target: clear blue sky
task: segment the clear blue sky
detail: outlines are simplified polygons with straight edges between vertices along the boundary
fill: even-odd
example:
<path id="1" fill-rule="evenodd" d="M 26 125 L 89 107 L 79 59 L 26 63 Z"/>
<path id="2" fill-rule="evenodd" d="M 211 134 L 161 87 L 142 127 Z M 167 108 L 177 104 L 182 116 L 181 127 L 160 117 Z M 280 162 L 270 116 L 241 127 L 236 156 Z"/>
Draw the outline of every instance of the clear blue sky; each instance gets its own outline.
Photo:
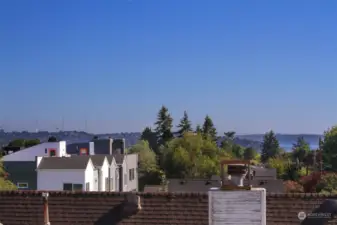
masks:
<path id="1" fill-rule="evenodd" d="M 0 2 L 0 74 L 1 78 L 0 99 L 0 125 L 11 130 L 34 130 L 37 125 L 41 129 L 55 130 L 64 118 L 65 129 L 83 130 L 87 119 L 87 132 L 112 132 L 141 131 L 145 126 L 153 124 L 158 110 L 163 103 L 168 107 L 176 123 L 186 109 L 193 123 L 201 123 L 206 113 L 212 117 L 219 131 L 235 130 L 239 133 L 260 133 L 272 129 L 280 133 L 319 133 L 337 122 L 337 1 L 283 0 L 236 1 L 216 0 L 102 0 L 98 1 L 78 0 L 11 0 Z"/>

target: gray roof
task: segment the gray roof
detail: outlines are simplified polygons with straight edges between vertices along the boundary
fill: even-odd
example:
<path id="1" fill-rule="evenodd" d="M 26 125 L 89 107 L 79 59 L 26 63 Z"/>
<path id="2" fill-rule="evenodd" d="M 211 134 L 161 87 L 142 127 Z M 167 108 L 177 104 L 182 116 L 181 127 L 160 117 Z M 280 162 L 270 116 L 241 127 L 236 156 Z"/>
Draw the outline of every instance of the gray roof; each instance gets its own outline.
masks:
<path id="1" fill-rule="evenodd" d="M 91 159 L 88 157 L 43 157 L 37 169 L 86 169 L 89 161 Z"/>
<path id="2" fill-rule="evenodd" d="M 209 188 L 217 187 L 217 188 L 221 187 L 221 183 L 219 181 L 215 181 L 204 179 L 187 179 L 183 180 L 179 179 L 169 179 L 168 182 L 168 191 L 171 192 L 207 192 L 211 189 Z"/>
<path id="3" fill-rule="evenodd" d="M 100 166 L 98 167 L 102 166 L 106 157 L 105 155 L 91 155 L 88 157 L 90 157 L 95 167 L 96 166 Z"/>
<path id="4" fill-rule="evenodd" d="M 111 155 L 114 157 L 117 164 L 122 164 L 124 160 L 124 154 L 114 153 L 116 154 Z"/>

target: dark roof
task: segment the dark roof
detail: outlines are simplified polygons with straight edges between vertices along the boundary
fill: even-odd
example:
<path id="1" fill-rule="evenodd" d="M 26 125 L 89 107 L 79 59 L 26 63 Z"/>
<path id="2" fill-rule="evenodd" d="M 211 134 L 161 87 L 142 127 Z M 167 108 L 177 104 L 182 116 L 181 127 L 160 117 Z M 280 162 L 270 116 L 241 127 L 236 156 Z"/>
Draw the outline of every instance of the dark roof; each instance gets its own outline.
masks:
<path id="1" fill-rule="evenodd" d="M 113 153 L 113 157 L 114 157 L 117 164 L 122 164 L 124 159 L 124 154 L 115 153 L 114 155 Z"/>
<path id="2" fill-rule="evenodd" d="M 50 213 L 50 221 L 57 221 L 57 224 L 68 225 L 78 224 L 85 225 L 99 224 L 138 225 L 170 225 L 174 224 L 185 225 L 208 225 L 208 193 L 139 193 L 142 209 L 137 213 L 129 217 L 128 211 L 123 211 L 123 204 L 124 198 L 129 193 L 111 192 L 82 192 L 76 193 L 64 191 L 55 192 L 51 191 L 49 193 L 50 212 L 59 212 L 57 213 Z M 267 225 L 299 225 L 298 213 L 302 211 L 308 213 L 321 204 L 324 199 L 336 199 L 337 195 L 299 194 L 267 194 Z M 35 213 L 40 212 L 43 205 L 41 198 L 42 192 L 34 191 L 0 191 L 0 213 L 1 223 L 15 225 L 23 224 L 23 220 L 26 224 L 35 225 L 43 224 L 43 213 Z M 337 224 L 335 220 L 330 224 Z M 92 204 L 96 202 L 100 204 Z M 84 206 L 86 210 L 82 210 Z"/>
<path id="3" fill-rule="evenodd" d="M 215 187 L 219 188 L 222 184 L 220 182 L 216 180 L 196 179 L 184 179 L 186 180 L 178 179 L 169 179 L 168 182 L 168 191 L 171 192 L 206 192 L 206 193 L 211 189 L 209 188 Z"/>
<path id="4" fill-rule="evenodd" d="M 90 157 L 95 167 L 96 166 L 102 166 L 104 162 L 104 159 L 107 157 L 104 155 L 91 155 Z"/>
<path id="5" fill-rule="evenodd" d="M 89 157 L 43 157 L 37 169 L 86 169 L 89 159 Z"/>

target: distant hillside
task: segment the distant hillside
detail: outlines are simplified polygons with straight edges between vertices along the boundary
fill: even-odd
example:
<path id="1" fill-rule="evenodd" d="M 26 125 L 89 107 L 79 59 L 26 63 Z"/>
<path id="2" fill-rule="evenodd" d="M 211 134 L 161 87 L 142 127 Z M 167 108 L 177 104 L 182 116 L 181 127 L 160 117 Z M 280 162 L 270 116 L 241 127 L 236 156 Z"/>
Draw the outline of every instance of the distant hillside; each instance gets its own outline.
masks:
<path id="1" fill-rule="evenodd" d="M 322 135 L 314 134 L 276 134 L 276 138 L 277 138 L 279 142 L 295 143 L 299 137 L 304 137 L 305 140 L 310 143 L 318 143 L 320 136 L 321 138 L 323 137 Z M 249 135 L 238 135 L 239 138 L 242 138 L 255 141 L 263 141 L 263 138 L 264 134 L 253 134 Z"/>
<path id="2" fill-rule="evenodd" d="M 98 136 L 100 138 L 125 138 L 127 147 L 135 144 L 139 139 L 142 133 L 138 132 L 112 133 L 108 134 L 92 134 L 84 132 L 78 131 L 72 131 L 50 132 L 45 131 L 35 132 L 4 132 L 0 130 L 0 146 L 4 145 L 12 140 L 17 139 L 39 139 L 42 141 L 47 141 L 48 137 L 55 136 L 59 140 L 64 140 L 71 143 L 78 142 L 93 140 L 91 139 L 95 136 Z M 321 135 L 300 135 L 280 134 L 276 134 L 277 138 L 280 142 L 281 146 L 288 150 L 291 145 L 296 142 L 297 138 L 301 136 L 312 145 L 316 145 L 318 142 L 318 140 Z M 245 147 L 251 147 L 259 151 L 263 138 L 263 134 L 253 134 L 251 135 L 238 135 L 235 139 L 235 143 L 241 145 Z M 220 138 L 219 143 L 222 142 Z"/>
<path id="3" fill-rule="evenodd" d="M 44 131 L 38 132 L 0 132 L 0 145 L 4 145 L 15 139 L 39 139 L 42 141 L 47 141 L 49 136 L 55 136 L 59 140 L 64 140 L 70 143 L 86 141 L 92 140 L 94 136 L 98 136 L 100 138 L 125 138 L 127 147 L 135 144 L 140 139 L 141 133 L 139 132 L 121 133 L 99 134 L 91 134 L 84 132 L 73 131 L 53 132 L 48 132 Z M 252 147 L 259 151 L 261 142 L 258 141 L 250 140 L 246 138 L 239 138 L 239 137 L 235 139 L 235 143 L 241 145 L 245 147 Z M 219 144 L 221 141 L 219 139 Z"/>

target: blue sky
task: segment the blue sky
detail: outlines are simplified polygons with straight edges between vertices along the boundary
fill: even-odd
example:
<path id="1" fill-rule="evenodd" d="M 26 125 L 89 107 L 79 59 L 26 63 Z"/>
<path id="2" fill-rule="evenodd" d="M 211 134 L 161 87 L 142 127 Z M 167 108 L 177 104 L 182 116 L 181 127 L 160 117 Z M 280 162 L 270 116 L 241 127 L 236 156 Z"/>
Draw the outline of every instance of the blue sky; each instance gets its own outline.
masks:
<path id="1" fill-rule="evenodd" d="M 167 105 L 176 123 L 186 109 L 194 125 L 202 122 L 205 115 L 209 113 L 220 132 L 234 130 L 240 133 L 260 133 L 272 129 L 280 133 L 320 133 L 337 122 L 337 1 L 285 0 L 281 1 L 259 0 L 226 1 L 222 0 L 205 1 L 197 0 L 102 0 L 98 1 L 78 0 L 30 0 L 0 1 L 0 74 L 1 78 L 0 99 L 0 124 L 8 130 L 35 130 L 35 128 L 53 130 L 61 126 L 62 116 L 67 130 L 83 130 L 87 119 L 87 132 L 114 132 L 139 131 L 152 124 L 161 105 Z"/>

